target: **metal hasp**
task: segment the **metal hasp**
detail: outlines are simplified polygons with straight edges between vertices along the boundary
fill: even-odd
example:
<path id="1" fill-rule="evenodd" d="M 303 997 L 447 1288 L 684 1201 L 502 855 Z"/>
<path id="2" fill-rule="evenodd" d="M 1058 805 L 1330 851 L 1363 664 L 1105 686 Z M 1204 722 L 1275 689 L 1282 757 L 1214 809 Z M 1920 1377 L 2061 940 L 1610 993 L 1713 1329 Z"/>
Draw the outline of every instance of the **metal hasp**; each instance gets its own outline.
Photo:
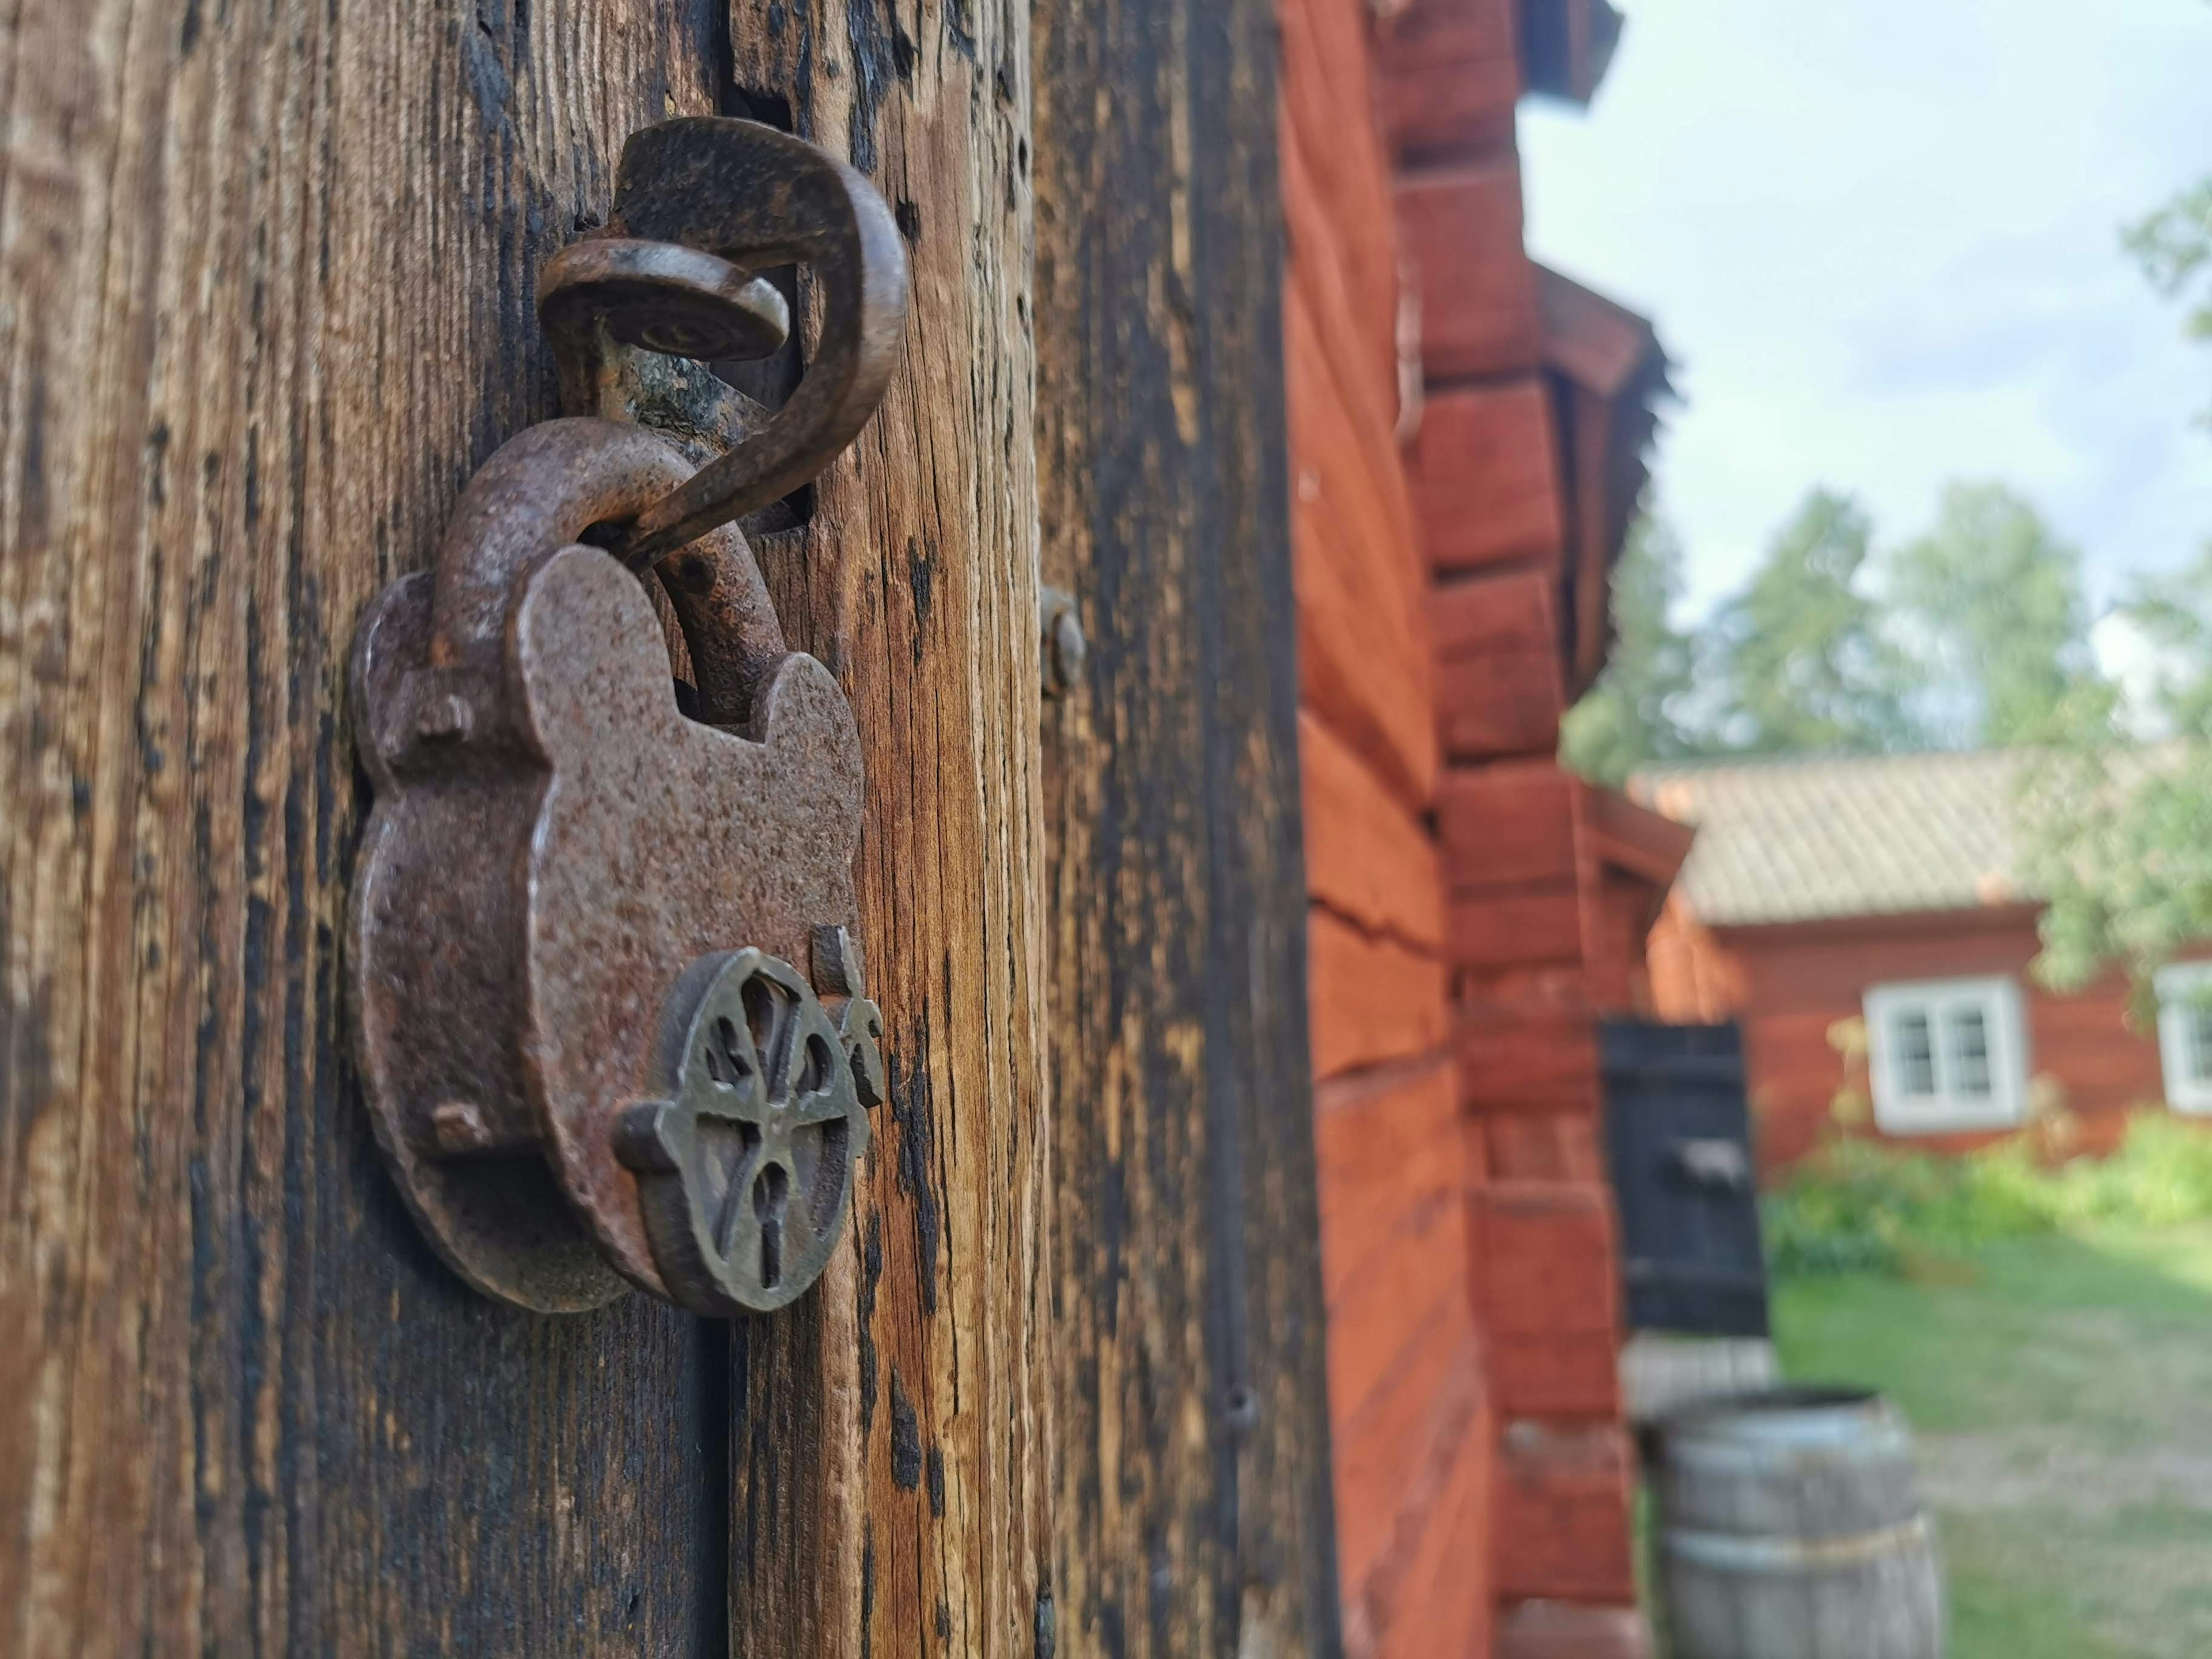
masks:
<path id="1" fill-rule="evenodd" d="M 541 1312 L 586 1310 L 635 1285 L 708 1316 L 785 1306 L 819 1276 L 847 1223 L 870 1109 L 884 1098 L 881 1015 L 863 987 L 852 865 L 860 834 L 863 769 L 853 711 L 826 667 L 787 646 L 739 520 L 803 485 L 848 446 L 881 399 L 904 322 L 907 276 L 902 240 L 883 201 L 858 173 L 802 141 L 747 121 L 694 118 L 642 131 L 624 149 L 611 224 L 548 262 L 538 295 L 570 416 L 527 428 L 491 456 L 461 495 L 431 570 L 396 581 L 368 610 L 356 641 L 351 696 L 358 744 L 375 792 L 352 889 L 350 977 L 357 1055 L 380 1142 L 409 1208 L 445 1261 L 486 1295 Z M 756 272 L 794 263 L 811 268 L 823 315 L 806 373 L 781 411 L 740 398 L 703 364 L 775 351 L 791 327 L 783 297 Z"/>

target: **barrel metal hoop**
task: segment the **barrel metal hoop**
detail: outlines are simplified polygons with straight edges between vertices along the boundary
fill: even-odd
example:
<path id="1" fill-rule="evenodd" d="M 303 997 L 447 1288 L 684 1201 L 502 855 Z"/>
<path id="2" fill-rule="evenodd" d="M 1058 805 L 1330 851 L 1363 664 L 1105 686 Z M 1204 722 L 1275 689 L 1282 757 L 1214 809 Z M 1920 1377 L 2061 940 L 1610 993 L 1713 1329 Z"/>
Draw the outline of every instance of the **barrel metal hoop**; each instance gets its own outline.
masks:
<path id="1" fill-rule="evenodd" d="M 1721 1571 L 1755 1575 L 1779 1575 L 1811 1569 L 1842 1569 L 1924 1547 L 1931 1536 L 1927 1517 L 1921 1516 L 1892 1527 L 1869 1532 L 1822 1539 L 1757 1538 L 1738 1534 L 1693 1532 L 1662 1533 L 1664 1549 L 1693 1565 Z"/>

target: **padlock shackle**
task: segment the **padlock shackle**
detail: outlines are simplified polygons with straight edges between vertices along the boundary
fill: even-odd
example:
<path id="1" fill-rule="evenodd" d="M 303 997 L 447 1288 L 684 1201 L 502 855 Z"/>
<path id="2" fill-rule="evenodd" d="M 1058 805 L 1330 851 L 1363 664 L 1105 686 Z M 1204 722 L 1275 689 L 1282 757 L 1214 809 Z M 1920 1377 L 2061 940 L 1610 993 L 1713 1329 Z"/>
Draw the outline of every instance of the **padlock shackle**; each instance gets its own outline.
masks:
<path id="1" fill-rule="evenodd" d="M 850 444 L 879 404 L 896 356 L 908 301 L 904 238 L 881 197 L 862 174 L 810 143 L 760 124 L 730 118 L 699 117 L 665 120 L 630 137 L 619 166 L 612 226 L 623 234 L 702 249 L 750 273 L 791 263 L 811 268 L 823 297 L 823 317 L 813 358 L 788 403 L 754 434 L 639 514 L 617 548 L 633 565 L 648 562 L 719 526 L 772 504 L 810 481 Z"/>
<path id="2" fill-rule="evenodd" d="M 583 539 L 595 526 L 627 520 L 683 483 L 694 471 L 690 462 L 668 441 L 641 428 L 592 417 L 565 417 L 532 426 L 502 446 L 477 472 L 457 504 L 440 546 L 434 588 L 431 665 L 499 671 L 511 599 L 522 572 L 544 555 Z M 714 725 L 743 725 L 750 719 L 754 694 L 790 652 L 757 562 L 734 524 L 712 530 L 664 562 L 658 574 L 689 648 L 703 719 Z"/>

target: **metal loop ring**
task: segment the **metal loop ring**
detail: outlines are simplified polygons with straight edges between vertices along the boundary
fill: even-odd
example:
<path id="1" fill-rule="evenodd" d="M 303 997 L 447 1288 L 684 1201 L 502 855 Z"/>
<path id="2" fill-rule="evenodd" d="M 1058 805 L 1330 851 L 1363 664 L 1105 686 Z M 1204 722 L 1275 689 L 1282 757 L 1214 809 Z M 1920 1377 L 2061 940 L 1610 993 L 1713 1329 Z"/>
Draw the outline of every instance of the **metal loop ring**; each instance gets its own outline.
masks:
<path id="1" fill-rule="evenodd" d="M 685 357 L 762 356 L 779 345 L 789 321 L 780 295 L 750 273 L 787 263 L 811 266 L 823 295 L 823 315 L 814 359 L 787 405 L 743 441 L 619 529 L 612 551 L 639 569 L 705 532 L 781 499 L 812 478 L 848 447 L 882 399 L 903 326 L 908 291 L 903 239 L 881 197 L 860 173 L 804 141 L 759 124 L 725 117 L 671 119 L 634 135 L 623 149 L 609 235 L 574 244 L 548 264 L 539 286 L 540 313 L 559 347 L 599 315 L 616 339 Z"/>

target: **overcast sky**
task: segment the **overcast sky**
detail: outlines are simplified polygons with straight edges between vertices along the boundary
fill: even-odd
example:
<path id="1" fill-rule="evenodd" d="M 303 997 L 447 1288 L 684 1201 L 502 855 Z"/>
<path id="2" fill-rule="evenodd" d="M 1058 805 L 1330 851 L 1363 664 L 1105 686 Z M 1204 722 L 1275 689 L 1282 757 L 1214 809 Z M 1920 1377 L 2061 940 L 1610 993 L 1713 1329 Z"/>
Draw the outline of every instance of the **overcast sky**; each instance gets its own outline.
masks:
<path id="1" fill-rule="evenodd" d="M 2185 342 L 2179 308 L 2158 297 L 2119 246 L 2118 230 L 2212 167 L 2212 6 L 2203 0 L 1633 0 L 1629 23 L 1608 78 L 1589 112 L 1531 100 L 1521 117 L 1532 252 L 1656 319 L 1685 400 L 1669 413 L 1656 467 L 1660 501 L 1685 540 L 1693 611 L 1736 586 L 1803 492 L 1821 483 L 1858 495 L 1883 545 L 1919 532 L 1948 478 L 2000 477 L 2028 492 L 2084 554 L 2093 599 L 2102 603 L 2129 571 L 2176 564 L 2212 536 L 2212 434 L 2191 422 L 2212 403 L 2212 349 Z"/>

